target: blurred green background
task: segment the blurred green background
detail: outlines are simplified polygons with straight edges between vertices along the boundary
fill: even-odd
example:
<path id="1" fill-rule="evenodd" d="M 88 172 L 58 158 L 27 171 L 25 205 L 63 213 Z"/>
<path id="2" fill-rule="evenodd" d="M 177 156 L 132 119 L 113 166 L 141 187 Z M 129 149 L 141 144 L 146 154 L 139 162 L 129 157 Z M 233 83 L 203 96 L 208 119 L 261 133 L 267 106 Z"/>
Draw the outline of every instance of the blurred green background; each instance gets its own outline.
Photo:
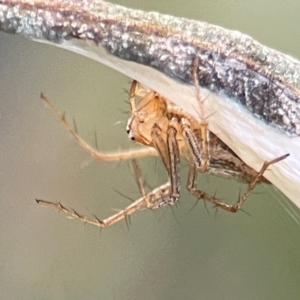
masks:
<path id="1" fill-rule="evenodd" d="M 58 201 L 82 213 L 103 218 L 128 205 L 129 201 L 114 191 L 116 190 L 134 199 L 139 196 L 129 163 L 97 163 L 79 147 L 39 98 L 40 92 L 44 92 L 70 119 L 75 118 L 80 133 L 89 143 L 94 143 L 94 132 L 97 131 L 99 148 L 108 151 L 136 147 L 128 140 L 125 129 L 129 108 L 126 102 L 130 79 L 89 59 L 49 46 L 32 42 L 17 36 L 0 33 L 0 106 L 0 183 L 0 299 L 236 299 L 300 299 L 300 227 L 279 204 L 284 198 L 270 186 L 259 186 L 244 207 L 251 216 L 241 212 L 235 215 L 219 211 L 215 218 L 214 210 L 209 207 L 209 215 L 201 202 L 191 211 L 195 200 L 183 189 L 181 203 L 172 210 L 142 211 L 132 215 L 132 225 L 128 232 L 125 221 L 103 231 L 74 220 L 70 220 L 55 210 L 36 205 L 34 198 Z M 206 21 L 249 34 L 264 44 L 300 58 L 299 26 L 300 22 L 300 1 L 255 1 L 214 0 L 206 1 L 177 1 L 119 0 L 121 5 Z M 229 202 L 234 201 L 246 185 L 205 175 L 199 179 L 199 185 Z M 145 179 L 153 187 L 165 182 L 166 175 L 158 159 L 146 159 L 142 164 Z M 183 166 L 182 175 L 184 183 L 187 170 Z"/>

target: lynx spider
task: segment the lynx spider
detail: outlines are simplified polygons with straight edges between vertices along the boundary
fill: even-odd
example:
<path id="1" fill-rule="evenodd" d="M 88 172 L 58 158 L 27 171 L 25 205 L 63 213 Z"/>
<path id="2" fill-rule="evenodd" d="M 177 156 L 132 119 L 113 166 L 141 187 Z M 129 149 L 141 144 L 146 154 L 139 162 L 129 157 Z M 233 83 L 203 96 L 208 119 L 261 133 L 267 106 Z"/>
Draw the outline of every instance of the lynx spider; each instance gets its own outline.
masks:
<path id="1" fill-rule="evenodd" d="M 200 106 L 200 114 L 202 118 L 198 121 L 159 94 L 141 85 L 137 81 L 133 81 L 130 91 L 130 97 L 131 117 L 128 121 L 127 130 L 130 139 L 147 146 L 147 148 L 117 153 L 105 153 L 97 151 L 82 139 L 64 117 L 43 94 L 41 96 L 46 105 L 57 115 L 66 128 L 83 148 L 99 161 L 109 161 L 132 160 L 136 181 L 142 197 L 134 202 L 126 208 L 106 219 L 101 220 L 96 217 L 92 219 L 79 214 L 75 211 L 66 208 L 62 204 L 36 199 L 37 203 L 54 207 L 72 217 L 93 225 L 101 227 L 107 227 L 127 217 L 141 208 L 155 209 L 163 206 L 176 204 L 180 196 L 180 179 L 179 174 L 180 156 L 184 156 L 189 161 L 189 167 L 187 187 L 190 193 L 198 199 L 211 202 L 217 207 L 227 211 L 235 213 L 239 210 L 255 186 L 261 181 L 268 182 L 262 175 L 269 166 L 282 160 L 288 156 L 287 154 L 270 161 L 266 161 L 258 173 L 248 166 L 233 153 L 220 139 L 208 130 L 208 124 L 203 116 L 202 103 L 199 97 L 200 93 L 196 75 L 197 61 L 195 59 L 193 75 L 198 102 Z M 231 205 L 222 202 L 215 197 L 197 189 L 197 172 L 208 172 L 219 176 L 232 177 L 249 184 L 245 192 L 235 204 Z M 167 171 L 170 181 L 146 194 L 141 171 L 135 159 L 155 155 L 160 156 Z"/>

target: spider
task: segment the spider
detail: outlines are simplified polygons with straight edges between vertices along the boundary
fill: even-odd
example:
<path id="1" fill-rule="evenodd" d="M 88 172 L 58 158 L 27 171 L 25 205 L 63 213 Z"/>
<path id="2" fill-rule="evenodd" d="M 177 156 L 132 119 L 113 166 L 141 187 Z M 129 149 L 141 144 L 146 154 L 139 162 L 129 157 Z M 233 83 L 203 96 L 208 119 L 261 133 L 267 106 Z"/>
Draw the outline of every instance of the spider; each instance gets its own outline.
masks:
<path id="1" fill-rule="evenodd" d="M 142 197 L 121 211 L 104 220 L 88 218 L 64 207 L 61 203 L 57 203 L 36 199 L 37 203 L 54 207 L 72 217 L 93 225 L 101 227 L 107 227 L 127 217 L 141 208 L 155 209 L 164 206 L 176 204 L 180 197 L 180 177 L 179 172 L 181 155 L 187 159 L 189 166 L 188 178 L 186 187 L 190 193 L 198 199 L 211 202 L 217 207 L 233 213 L 238 212 L 257 183 L 269 181 L 262 175 L 269 166 L 286 158 L 288 154 L 264 163 L 259 173 L 246 164 L 214 134 L 207 129 L 207 122 L 199 121 L 195 119 L 161 95 L 133 80 L 130 91 L 130 100 L 131 116 L 128 121 L 126 130 L 130 139 L 148 147 L 119 153 L 104 153 L 96 150 L 83 140 L 65 118 L 42 93 L 41 97 L 48 107 L 56 114 L 67 129 L 84 149 L 88 151 L 92 156 L 101 161 L 111 161 L 132 160 L 136 181 Z M 233 178 L 249 184 L 245 192 L 235 204 L 231 205 L 222 202 L 215 197 L 208 194 L 197 188 L 197 172 L 207 172 L 220 176 Z M 167 172 L 170 181 L 146 194 L 141 172 L 136 160 L 138 158 L 156 155 L 160 156 Z"/>
<path id="2" fill-rule="evenodd" d="M 156 207 L 167 205 L 172 205 L 178 201 L 180 196 L 180 179 L 179 175 L 180 161 L 180 156 L 186 157 L 189 165 L 188 179 L 186 187 L 190 193 L 198 199 L 202 199 L 214 203 L 215 206 L 230 212 L 234 213 L 238 211 L 246 200 L 256 184 L 263 182 L 270 183 L 267 179 L 262 176 L 267 167 L 287 157 L 287 154 L 265 163 L 259 172 L 257 172 L 246 164 L 227 146 L 215 135 L 207 129 L 207 123 L 200 122 L 173 104 L 167 99 L 137 82 L 133 81 L 130 94 L 130 101 L 132 116 L 129 120 L 127 126 L 127 131 L 129 138 L 142 144 L 148 146 L 155 148 L 158 152 L 168 173 L 170 180 L 170 191 L 168 199 L 163 198 L 161 202 L 156 202 Z M 249 184 L 247 189 L 239 200 L 233 205 L 226 204 L 198 189 L 197 188 L 197 177 L 198 171 L 202 173 L 207 172 L 218 176 L 234 178 L 238 180 Z"/>

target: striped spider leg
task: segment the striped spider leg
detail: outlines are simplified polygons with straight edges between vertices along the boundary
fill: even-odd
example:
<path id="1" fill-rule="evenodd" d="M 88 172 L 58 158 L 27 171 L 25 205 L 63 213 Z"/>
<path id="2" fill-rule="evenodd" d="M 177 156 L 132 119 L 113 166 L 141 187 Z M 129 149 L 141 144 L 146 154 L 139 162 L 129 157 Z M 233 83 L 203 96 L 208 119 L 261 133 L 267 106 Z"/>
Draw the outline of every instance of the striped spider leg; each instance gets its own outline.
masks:
<path id="1" fill-rule="evenodd" d="M 184 156 L 189 163 L 189 169 L 187 187 L 190 193 L 198 199 L 202 199 L 213 203 L 215 206 L 231 212 L 237 212 L 246 200 L 253 189 L 260 182 L 269 182 L 262 175 L 269 166 L 282 160 L 288 156 L 287 154 L 265 163 L 259 172 L 257 172 L 247 165 L 215 135 L 207 129 L 207 124 L 202 120 L 198 121 L 173 104 L 168 100 L 162 96 L 134 81 L 131 88 L 130 97 L 132 116 L 128 122 L 127 131 L 131 139 L 145 145 L 156 148 L 161 157 L 170 179 L 170 196 L 163 199 L 167 202 L 161 202 L 161 205 L 172 205 L 178 201 L 180 196 L 180 178 L 179 174 L 180 160 L 180 156 Z M 222 202 L 215 197 L 211 196 L 197 188 L 197 176 L 198 172 L 206 172 L 220 176 L 234 178 L 238 180 L 249 184 L 248 187 L 236 204 L 230 205 Z M 203 155 L 202 147 L 206 148 L 207 153 Z M 205 161 L 203 167 L 203 156 Z"/>

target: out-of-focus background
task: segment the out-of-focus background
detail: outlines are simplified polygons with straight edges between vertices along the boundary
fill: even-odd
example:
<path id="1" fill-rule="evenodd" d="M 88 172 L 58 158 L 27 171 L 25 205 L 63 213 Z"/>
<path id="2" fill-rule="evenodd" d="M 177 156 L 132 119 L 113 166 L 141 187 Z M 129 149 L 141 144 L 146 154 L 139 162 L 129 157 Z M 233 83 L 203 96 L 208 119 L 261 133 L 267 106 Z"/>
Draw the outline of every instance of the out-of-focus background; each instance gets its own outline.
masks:
<path id="1" fill-rule="evenodd" d="M 201 202 L 191 211 L 195 200 L 183 189 L 180 204 L 172 210 L 168 208 L 155 211 L 142 211 L 131 216 L 132 224 L 128 230 L 124 221 L 103 230 L 67 218 L 56 210 L 36 205 L 35 198 L 59 201 L 81 213 L 104 218 L 131 202 L 118 193 L 124 194 L 134 199 L 139 196 L 129 163 L 106 163 L 96 162 L 78 146 L 50 111 L 46 109 L 38 95 L 43 91 L 70 120 L 74 117 L 81 135 L 93 145 L 96 130 L 100 148 L 106 151 L 131 148 L 136 146 L 128 140 L 125 129 L 129 108 L 126 102 L 130 79 L 89 59 L 49 46 L 32 42 L 17 36 L 0 33 L 0 139 L 0 299 L 265 299 L 300 299 L 300 227 L 278 203 L 285 199 L 274 188 L 263 185 L 256 189 L 243 209 L 251 215 L 241 212 L 235 215 L 220 211 L 215 215 L 213 209 L 208 205 L 209 215 Z M 300 58 L 299 35 L 300 1 L 255 1 L 211 0 L 171 1 L 119 0 L 117 4 L 205 21 L 247 33 L 264 44 Z M 236 200 L 239 194 L 247 186 L 231 181 L 203 175 L 198 184 L 228 202 Z M 153 187 L 165 182 L 166 175 L 158 159 L 147 159 L 141 164 L 146 181 Z M 182 176 L 184 182 L 187 171 L 183 163 Z"/>

